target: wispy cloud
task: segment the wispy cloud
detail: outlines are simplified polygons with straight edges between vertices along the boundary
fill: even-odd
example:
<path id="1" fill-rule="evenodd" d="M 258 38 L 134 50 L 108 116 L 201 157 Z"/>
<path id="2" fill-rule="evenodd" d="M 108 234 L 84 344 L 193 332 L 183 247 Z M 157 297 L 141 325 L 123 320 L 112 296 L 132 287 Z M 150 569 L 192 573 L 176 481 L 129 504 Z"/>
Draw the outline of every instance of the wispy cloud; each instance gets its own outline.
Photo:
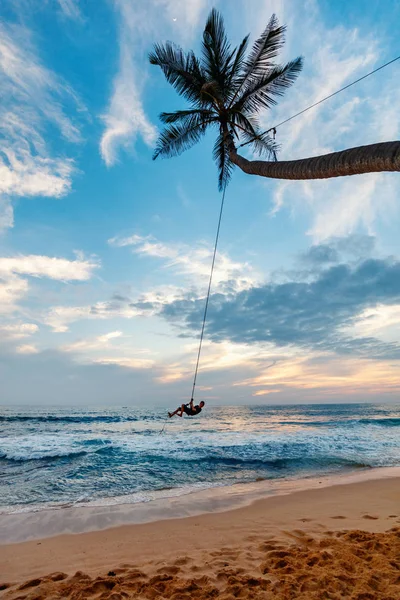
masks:
<path id="1" fill-rule="evenodd" d="M 99 263 L 92 260 L 77 259 L 75 260 L 37 255 L 26 255 L 28 256 L 0 257 L 0 276 L 19 275 L 25 275 L 35 277 L 45 277 L 61 281 L 84 281 L 90 279 L 95 269 L 99 267 Z"/>
<path id="2" fill-rule="evenodd" d="M 132 148 L 138 136 L 149 146 L 155 144 L 157 129 L 147 116 L 143 103 L 144 86 L 148 75 L 147 53 L 151 40 L 157 41 L 165 38 L 166 33 L 172 35 L 175 40 L 187 40 L 192 36 L 202 12 L 208 4 L 208 0 L 113 0 L 118 20 L 119 50 L 119 63 L 118 72 L 114 80 L 112 96 L 106 113 L 103 118 L 105 123 L 105 129 L 100 142 L 100 152 L 106 164 L 110 166 L 116 162 L 120 148 Z"/>
<path id="3" fill-rule="evenodd" d="M 17 346 L 16 351 L 19 354 L 35 354 L 39 353 L 39 351 L 36 346 L 29 344 L 25 344 L 23 345 Z"/>
<path id="4" fill-rule="evenodd" d="M 262 117 L 266 129 L 325 97 L 386 61 L 379 37 L 372 32 L 363 32 L 345 25 L 332 27 L 324 21 L 319 4 L 314 0 L 308 1 L 306 9 L 296 1 L 287 0 L 278 12 L 278 16 L 288 24 L 286 59 L 301 53 L 305 58 L 305 68 L 295 85 L 273 111 Z M 281 160 L 302 158 L 375 142 L 397 139 L 400 131 L 400 117 L 396 110 L 398 87 L 393 71 L 386 70 L 305 113 L 278 129 L 277 141 L 282 144 Z M 311 222 L 308 233 L 317 242 L 335 235 L 346 235 L 361 230 L 373 233 L 376 223 L 384 216 L 399 217 L 393 200 L 396 194 L 396 183 L 392 174 L 368 174 L 364 176 L 307 182 L 281 182 L 274 184 L 272 215 L 283 209 L 307 215 Z M 253 19 L 252 30 L 260 28 Z"/>
<path id="5" fill-rule="evenodd" d="M 99 267 L 99 263 L 91 258 L 87 260 L 80 256 L 74 260 L 38 255 L 19 255 L 11 257 L 0 257 L 0 311 L 4 313 L 11 313 L 17 310 L 18 304 L 29 292 L 29 277 L 42 278 L 46 278 L 63 282 L 86 281 L 91 278 L 95 270 Z"/>
<path id="6" fill-rule="evenodd" d="M 145 25 L 141 8 L 129 0 L 114 0 L 114 4 L 118 14 L 119 42 L 120 57 L 119 62 L 119 69 L 114 82 L 112 95 L 107 113 L 104 117 L 106 127 L 101 139 L 100 146 L 101 155 L 108 166 L 114 164 L 117 159 L 118 149 L 122 147 L 132 147 L 136 138 L 139 134 L 145 143 L 151 146 L 155 142 L 157 131 L 155 127 L 148 118 L 144 110 L 141 95 L 143 85 L 144 75 L 137 63 L 135 55 L 138 50 L 137 41 L 141 34 L 141 30 Z"/>
<path id="7" fill-rule="evenodd" d="M 173 270 L 178 275 L 184 275 L 190 277 L 192 284 L 198 285 L 199 280 L 203 286 L 209 279 L 213 249 L 207 243 L 199 243 L 193 246 L 181 243 L 164 243 L 151 236 L 142 236 L 135 234 L 128 237 L 114 237 L 108 241 L 110 245 L 118 247 L 131 247 L 133 252 L 140 256 L 146 256 L 158 259 L 164 263 L 164 268 Z M 216 260 L 213 278 L 214 286 L 232 289 L 242 289 L 250 287 L 257 280 L 257 275 L 249 263 L 235 262 L 226 253 L 218 253 Z"/>
<path id="8" fill-rule="evenodd" d="M 130 340 L 129 343 L 124 343 L 124 337 L 122 331 L 113 331 L 108 333 L 92 338 L 78 340 L 61 348 L 62 351 L 70 353 L 74 355 L 76 360 L 88 363 L 108 365 L 114 365 L 132 369 L 150 369 L 154 364 L 154 360 L 143 356 L 148 351 L 135 351 Z"/>
<path id="9" fill-rule="evenodd" d="M 112 345 L 113 340 L 118 339 L 123 335 L 121 331 L 114 331 L 89 339 L 82 339 L 65 346 L 63 346 L 63 350 L 71 352 L 94 350 L 104 349 Z"/>
<path id="10" fill-rule="evenodd" d="M 4 229 L 13 226 L 12 209 L 9 197 L 16 196 L 34 196 L 38 195 L 59 197 L 68 193 L 71 187 L 71 179 L 75 169 L 72 159 L 52 156 L 45 140 L 45 133 L 48 125 L 56 126 L 65 141 L 75 143 L 82 140 L 78 125 L 64 112 L 63 103 L 74 109 L 83 107 L 71 88 L 51 71 L 42 64 L 30 32 L 26 27 L 18 25 L 8 25 L 3 22 L 0 26 L 0 84 L 2 91 L 2 101 L 0 111 L 0 193 L 3 197 L 0 208 L 0 225 Z"/>
<path id="11" fill-rule="evenodd" d="M 353 357 L 344 360 L 333 355 L 328 354 L 317 356 L 291 357 L 287 360 L 282 359 L 276 367 L 256 375 L 237 382 L 235 386 L 254 389 L 252 395 L 256 397 L 273 394 L 278 400 L 303 397 L 305 391 L 309 400 L 315 398 L 324 399 L 345 397 L 349 399 L 353 396 L 362 396 L 365 400 L 372 397 L 396 394 L 400 388 L 400 379 L 398 365 L 387 361 L 378 361 L 365 359 L 361 360 Z"/>
<path id="12" fill-rule="evenodd" d="M 207 372 L 209 378 L 211 372 L 218 372 L 222 374 L 239 368 L 248 372 L 259 372 L 262 368 L 266 369 L 274 365 L 277 360 L 288 357 L 288 352 L 283 353 L 272 346 L 262 348 L 258 345 L 251 346 L 228 341 L 214 342 L 210 340 L 204 340 L 202 347 L 201 372 Z M 198 347 L 198 341 L 183 345 L 182 354 L 175 359 L 160 366 L 161 371 L 158 380 L 163 383 L 172 383 L 179 380 L 187 380 L 192 378 L 197 359 Z M 207 391 L 213 390 L 212 386 L 205 389 Z"/>
<path id="13" fill-rule="evenodd" d="M 62 333 L 68 331 L 70 324 L 80 320 L 107 320 L 117 318 L 129 319 L 146 314 L 146 311 L 140 309 L 132 306 L 128 303 L 112 301 L 96 302 L 92 305 L 76 306 L 54 306 L 43 315 L 42 319 L 45 324 L 52 328 L 54 332 Z"/>
<path id="14" fill-rule="evenodd" d="M 59 7 L 64 15 L 68 18 L 78 21 L 82 19 L 81 11 L 78 4 L 78 0 L 58 0 Z"/>
<path id="15" fill-rule="evenodd" d="M 5 277 L 0 275 L 0 310 L 1 314 L 10 313 L 14 311 L 19 300 L 24 297 L 27 292 L 29 287 L 28 282 L 24 279 L 7 273 Z"/>
<path id="16" fill-rule="evenodd" d="M 38 351 L 35 345 L 31 343 L 25 343 L 21 344 L 21 340 L 25 342 L 26 338 L 30 338 L 39 332 L 39 327 L 33 323 L 25 323 L 16 321 L 18 322 L 0 323 L 0 348 L 6 349 L 6 351 L 14 351 L 19 354 L 30 354 L 37 353 Z M 6 315 L 5 311 L 2 311 L 2 321 L 6 319 Z"/>
<path id="17" fill-rule="evenodd" d="M 98 364 L 109 365 L 113 365 L 125 368 L 132 369 L 150 369 L 154 366 L 154 361 L 150 359 L 137 358 L 121 357 L 101 357 L 103 358 L 94 359 L 93 362 Z"/>
<path id="18" fill-rule="evenodd" d="M 30 323 L 24 323 L 19 322 L 3 325 L 0 324 L 1 341 L 8 340 L 19 340 L 23 338 L 28 337 L 38 332 L 39 328 L 36 324 Z"/>

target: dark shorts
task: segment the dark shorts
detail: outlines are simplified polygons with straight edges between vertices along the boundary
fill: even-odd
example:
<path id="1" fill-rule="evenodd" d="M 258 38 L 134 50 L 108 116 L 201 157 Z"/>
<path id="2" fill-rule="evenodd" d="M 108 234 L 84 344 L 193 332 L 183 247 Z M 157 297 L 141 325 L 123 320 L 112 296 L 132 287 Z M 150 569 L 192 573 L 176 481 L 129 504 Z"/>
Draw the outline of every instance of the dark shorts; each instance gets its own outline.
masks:
<path id="1" fill-rule="evenodd" d="M 185 414 L 189 416 L 194 416 L 198 414 L 198 412 L 194 410 L 190 409 L 190 407 L 186 406 L 185 405 L 184 410 Z"/>

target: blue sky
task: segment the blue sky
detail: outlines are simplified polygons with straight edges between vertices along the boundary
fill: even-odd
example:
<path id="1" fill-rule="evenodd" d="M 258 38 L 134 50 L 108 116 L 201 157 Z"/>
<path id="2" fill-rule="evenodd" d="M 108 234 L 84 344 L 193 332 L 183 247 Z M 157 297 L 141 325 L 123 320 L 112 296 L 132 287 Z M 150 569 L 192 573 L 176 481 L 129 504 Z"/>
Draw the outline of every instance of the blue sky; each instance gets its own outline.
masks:
<path id="1" fill-rule="evenodd" d="M 211 158 L 212 136 L 178 158 L 153 162 L 151 156 L 160 126 L 157 114 L 185 106 L 146 57 L 153 43 L 170 39 L 186 48 L 198 48 L 206 17 L 212 5 L 221 10 L 233 42 L 261 32 L 273 12 L 288 28 L 282 61 L 302 55 L 306 64 L 301 75 L 276 108 L 261 117 L 266 129 L 398 55 L 399 4 L 391 2 L 345 2 L 281 0 L 222 1 L 194 0 L 48 0 L 39 4 L 31 0 L 4 1 L 0 9 L 0 305 L 0 401 L 4 404 L 44 404 L 173 405 L 189 397 L 220 199 L 215 168 Z M 316 182 L 280 182 L 251 177 L 236 170 L 228 190 L 198 385 L 198 397 L 215 404 L 395 401 L 400 398 L 400 304 L 399 179 L 397 174 L 374 174 Z M 395 64 L 278 129 L 281 159 L 303 157 L 368 143 L 398 139 L 400 119 L 398 111 L 399 63 Z"/>

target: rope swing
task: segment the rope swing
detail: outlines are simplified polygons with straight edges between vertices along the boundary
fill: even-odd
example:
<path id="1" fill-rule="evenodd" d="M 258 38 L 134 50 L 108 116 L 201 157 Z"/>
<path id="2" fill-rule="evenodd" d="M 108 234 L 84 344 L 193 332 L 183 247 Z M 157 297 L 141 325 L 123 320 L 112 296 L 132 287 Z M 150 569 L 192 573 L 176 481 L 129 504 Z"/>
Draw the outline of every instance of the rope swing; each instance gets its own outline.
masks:
<path id="1" fill-rule="evenodd" d="M 196 364 L 194 375 L 191 397 L 191 399 L 194 399 L 195 390 L 198 372 L 199 368 L 200 358 L 203 340 L 208 308 L 211 289 L 216 256 L 219 238 L 221 223 L 223 212 L 224 207 L 227 182 L 225 182 L 223 190 L 216 235 L 213 255 L 211 268 L 208 287 L 204 311 L 203 319 Z"/>

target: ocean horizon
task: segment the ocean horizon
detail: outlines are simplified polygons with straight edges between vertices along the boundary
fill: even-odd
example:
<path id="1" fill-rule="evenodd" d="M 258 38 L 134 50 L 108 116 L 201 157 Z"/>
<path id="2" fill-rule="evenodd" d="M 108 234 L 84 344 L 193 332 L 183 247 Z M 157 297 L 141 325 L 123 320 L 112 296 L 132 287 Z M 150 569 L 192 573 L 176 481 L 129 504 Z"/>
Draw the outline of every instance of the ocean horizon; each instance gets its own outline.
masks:
<path id="1" fill-rule="evenodd" d="M 264 480 L 292 480 L 343 473 L 372 468 L 400 466 L 400 405 L 342 404 L 282 406 L 227 406 L 207 408 L 199 417 L 166 419 L 166 409 L 122 408 L 34 407 L 0 407 L 0 514 L 36 511 L 69 506 L 109 506 L 127 503 L 148 502 L 156 498 L 170 498 L 205 489 Z"/>

